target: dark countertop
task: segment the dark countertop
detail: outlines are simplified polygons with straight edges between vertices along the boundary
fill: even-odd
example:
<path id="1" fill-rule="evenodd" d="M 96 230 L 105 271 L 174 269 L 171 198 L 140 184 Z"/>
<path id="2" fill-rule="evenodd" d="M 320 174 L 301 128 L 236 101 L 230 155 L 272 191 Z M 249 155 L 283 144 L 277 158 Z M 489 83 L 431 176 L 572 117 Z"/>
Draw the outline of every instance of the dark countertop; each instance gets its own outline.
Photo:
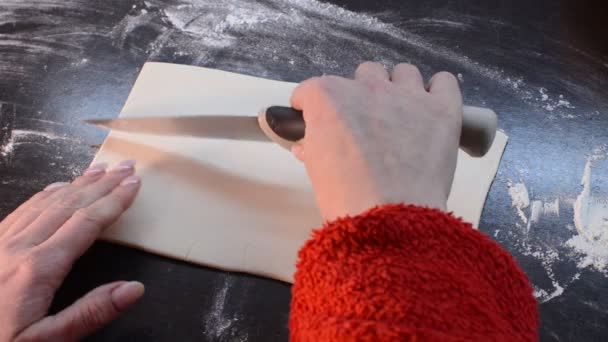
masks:
<path id="1" fill-rule="evenodd" d="M 359 62 L 376 59 L 390 65 L 404 60 L 418 65 L 425 76 L 444 69 L 459 74 L 466 103 L 491 107 L 500 114 L 500 127 L 511 137 L 481 217 L 480 230 L 499 242 L 515 256 L 533 282 L 540 305 L 542 341 L 601 341 L 608 332 L 608 234 L 602 235 L 600 221 L 582 220 L 576 227 L 573 204 L 584 191 L 581 181 L 586 164 L 591 168 L 589 206 L 599 214 L 608 201 L 608 73 L 607 31 L 603 22 L 608 12 L 602 1 L 508 1 L 397 1 L 336 1 L 324 4 L 315 0 L 210 1 L 200 0 L 48 0 L 44 1 L 2 0 L 0 8 L 0 216 L 4 216 L 25 199 L 49 183 L 74 178 L 90 163 L 105 133 L 81 124 L 82 118 L 117 115 L 144 61 L 160 61 L 203 66 L 294 82 L 322 73 L 350 75 Z M 246 275 L 225 273 L 102 242 L 96 244 L 75 266 L 54 302 L 55 311 L 99 284 L 118 279 L 136 279 L 145 283 L 148 291 L 141 303 L 89 340 L 135 340 L 286 341 L 290 291 L 288 284 Z M 531 205 L 522 208 L 523 219 L 513 206 L 517 193 L 508 188 L 520 183 L 527 188 Z M 598 229 L 596 240 L 576 244 L 581 226 L 588 236 Z"/>

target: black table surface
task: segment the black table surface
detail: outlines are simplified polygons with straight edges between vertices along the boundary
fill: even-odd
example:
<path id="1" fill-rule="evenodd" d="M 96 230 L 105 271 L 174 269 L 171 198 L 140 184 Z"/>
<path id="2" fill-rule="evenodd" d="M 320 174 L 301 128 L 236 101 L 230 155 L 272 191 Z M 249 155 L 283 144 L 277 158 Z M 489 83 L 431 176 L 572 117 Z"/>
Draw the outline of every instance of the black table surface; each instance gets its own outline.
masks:
<path id="1" fill-rule="evenodd" d="M 569 241 L 580 233 L 575 229 L 573 204 L 582 191 L 581 178 L 586 164 L 591 167 L 590 191 L 597 204 L 608 200 L 608 96 L 608 64 L 607 33 L 603 20 L 608 14 L 602 2 L 498 0 L 365 1 L 269 0 L 104 0 L 1 0 L 0 9 L 0 216 L 6 215 L 22 201 L 51 182 L 68 180 L 81 173 L 93 158 L 106 133 L 82 124 L 82 118 L 117 116 L 144 62 L 159 61 L 203 66 L 293 82 L 323 73 L 349 76 L 360 61 L 377 60 L 390 66 L 398 62 L 416 63 L 426 77 L 442 69 L 458 74 L 466 103 L 491 107 L 499 113 L 501 129 L 511 137 L 484 208 L 479 229 L 513 253 L 533 283 L 541 314 L 541 341 L 601 341 L 608 335 L 608 292 L 607 241 L 592 241 L 599 250 L 590 264 L 584 262 L 591 252 L 573 248 Z M 148 286 L 144 299 L 114 323 L 92 336 L 90 340 L 132 340 L 287 341 L 290 285 L 248 275 L 222 272 L 99 241 L 77 264 L 56 297 L 52 310 L 58 310 L 97 285 L 117 279 L 140 280 Z M 524 183 L 531 199 L 544 208 L 535 219 L 530 205 L 519 217 L 509 194 L 509 184 Z"/>

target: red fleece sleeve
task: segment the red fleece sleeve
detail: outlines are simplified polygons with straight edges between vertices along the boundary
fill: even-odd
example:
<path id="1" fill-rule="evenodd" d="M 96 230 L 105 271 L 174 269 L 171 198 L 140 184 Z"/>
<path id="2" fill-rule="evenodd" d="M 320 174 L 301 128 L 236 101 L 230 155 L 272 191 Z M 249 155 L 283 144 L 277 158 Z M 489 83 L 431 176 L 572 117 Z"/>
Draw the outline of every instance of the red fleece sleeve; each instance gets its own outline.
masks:
<path id="1" fill-rule="evenodd" d="M 539 322 L 537 305 L 527 278 L 509 253 L 465 222 L 437 210 L 412 206 L 386 205 L 352 218 L 339 219 L 316 231 L 300 252 L 292 293 L 290 332 L 293 341 L 537 341 Z"/>

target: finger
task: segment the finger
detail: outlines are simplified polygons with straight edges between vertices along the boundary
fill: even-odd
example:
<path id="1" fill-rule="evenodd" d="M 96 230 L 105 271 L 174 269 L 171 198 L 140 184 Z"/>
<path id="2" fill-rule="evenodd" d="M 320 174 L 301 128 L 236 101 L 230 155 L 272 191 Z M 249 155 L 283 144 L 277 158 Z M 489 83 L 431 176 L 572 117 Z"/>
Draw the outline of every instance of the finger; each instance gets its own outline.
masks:
<path id="1" fill-rule="evenodd" d="M 429 82 L 429 93 L 444 101 L 448 103 L 455 101 L 462 103 L 462 97 L 460 91 L 458 82 L 456 78 L 453 74 L 446 72 L 439 72 L 432 77 Z"/>
<path id="2" fill-rule="evenodd" d="M 93 243 L 103 231 L 107 227 L 117 220 L 132 204 L 141 185 L 140 177 L 132 176 L 123 180 L 112 192 L 96 201 L 90 205 L 77 211 L 47 240 L 40 245 L 40 248 L 55 250 L 61 250 L 65 255 L 67 262 L 72 262 L 82 255 Z"/>
<path id="3" fill-rule="evenodd" d="M 108 164 L 106 163 L 98 163 L 91 166 L 83 173 L 81 177 L 76 178 L 72 183 L 72 185 L 79 186 L 83 186 L 91 183 L 105 174 Z"/>
<path id="4" fill-rule="evenodd" d="M 64 196 L 56 198 L 54 202 L 47 207 L 28 227 L 23 229 L 19 234 L 24 236 L 23 240 L 26 245 L 33 246 L 38 245 L 47 239 L 77 212 L 82 209 L 87 207 L 108 194 L 122 182 L 126 178 L 133 174 L 135 161 L 124 161 L 108 172 L 95 182 L 81 187 L 75 187 L 79 190 L 69 193 Z"/>
<path id="5" fill-rule="evenodd" d="M 358 66 L 355 72 L 355 80 L 382 81 L 389 81 L 389 75 L 387 71 L 383 65 L 379 63 L 375 62 L 364 62 Z"/>
<path id="6" fill-rule="evenodd" d="M 318 110 L 310 110 L 315 108 L 320 106 L 318 105 L 339 96 L 336 91 L 344 89 L 353 81 L 337 76 L 323 76 L 309 79 L 299 84 L 294 90 L 291 97 L 291 106 L 295 109 L 303 111 L 303 117 L 306 123 L 309 123 L 320 117 Z"/>
<path id="7" fill-rule="evenodd" d="M 44 190 L 35 194 L 6 217 L 0 224 L 0 236 L 1 238 L 4 234 L 13 223 L 17 221 L 28 207 L 50 196 L 53 191 L 59 188 L 59 186 L 65 186 L 69 183 L 55 183 L 50 185 Z M 55 188 L 51 187 L 54 186 Z"/>
<path id="8" fill-rule="evenodd" d="M 70 184 L 64 182 L 54 183 L 48 186 L 37 196 L 23 205 L 18 209 L 16 214 L 11 220 L 6 230 L 12 234 L 17 234 L 37 219 L 44 210 L 59 198 L 63 198 L 77 191 L 82 187 L 97 181 L 105 172 L 106 164 L 96 164 L 87 169 L 84 173 Z"/>
<path id="9" fill-rule="evenodd" d="M 320 77 L 314 77 L 300 83 L 293 91 L 290 100 L 292 108 L 299 110 L 304 110 L 308 99 L 312 96 L 315 87 L 316 87 Z"/>
<path id="10" fill-rule="evenodd" d="M 422 76 L 419 70 L 416 66 L 411 64 L 401 63 L 394 67 L 391 77 L 391 81 L 395 84 L 407 89 L 416 90 L 424 90 L 424 84 Z"/>
<path id="11" fill-rule="evenodd" d="M 70 306 L 55 315 L 49 316 L 25 329 L 16 339 L 27 341 L 78 341 L 114 320 L 123 312 L 141 298 L 145 290 L 143 284 L 136 282 L 114 282 L 96 288 Z"/>
<path id="12" fill-rule="evenodd" d="M 37 201 L 34 201 L 22 209 L 18 217 L 7 230 L 7 234 L 17 235 L 38 218 L 44 210 L 54 202 L 57 198 L 66 196 L 71 193 L 77 191 L 78 187 L 75 187 L 68 183 L 54 183 L 45 188 L 43 192 L 47 192 L 50 194 L 40 197 L 45 197 Z"/>

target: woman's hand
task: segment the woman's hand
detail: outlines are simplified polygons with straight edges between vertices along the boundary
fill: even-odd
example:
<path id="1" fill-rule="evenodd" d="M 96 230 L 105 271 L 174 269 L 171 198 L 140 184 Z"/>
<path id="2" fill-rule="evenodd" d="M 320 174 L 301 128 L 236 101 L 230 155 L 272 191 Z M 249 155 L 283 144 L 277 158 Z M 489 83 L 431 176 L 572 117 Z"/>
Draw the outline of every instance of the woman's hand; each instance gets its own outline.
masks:
<path id="1" fill-rule="evenodd" d="M 46 315 L 55 293 L 70 270 L 74 261 L 88 249 L 105 228 L 117 219 L 132 203 L 140 187 L 140 179 L 134 175 L 134 161 L 125 161 L 106 172 L 105 165 L 94 166 L 70 184 L 64 183 L 52 184 L 22 205 L 0 223 L 0 302 L 2 306 L 0 317 L 0 341 L 72 341 L 89 334 L 117 317 L 122 311 L 142 297 L 144 289 L 142 283 L 121 281 L 104 285 L 95 289 L 69 307 L 53 316 Z"/>
<path id="2" fill-rule="evenodd" d="M 419 71 L 414 65 L 402 64 L 396 66 L 391 75 L 378 63 L 367 62 L 360 65 L 355 74 L 354 80 L 331 76 L 314 78 L 301 83 L 294 91 L 292 98 L 292 107 L 303 110 L 306 123 L 306 136 L 300 144 L 294 146 L 293 151 L 305 164 L 316 194 L 317 202 L 324 219 L 329 220 L 346 215 L 356 215 L 374 206 L 389 203 L 401 203 L 427 206 L 445 210 L 455 170 L 462 118 L 462 101 L 457 79 L 451 74 L 443 72 L 432 76 L 427 90 Z"/>

